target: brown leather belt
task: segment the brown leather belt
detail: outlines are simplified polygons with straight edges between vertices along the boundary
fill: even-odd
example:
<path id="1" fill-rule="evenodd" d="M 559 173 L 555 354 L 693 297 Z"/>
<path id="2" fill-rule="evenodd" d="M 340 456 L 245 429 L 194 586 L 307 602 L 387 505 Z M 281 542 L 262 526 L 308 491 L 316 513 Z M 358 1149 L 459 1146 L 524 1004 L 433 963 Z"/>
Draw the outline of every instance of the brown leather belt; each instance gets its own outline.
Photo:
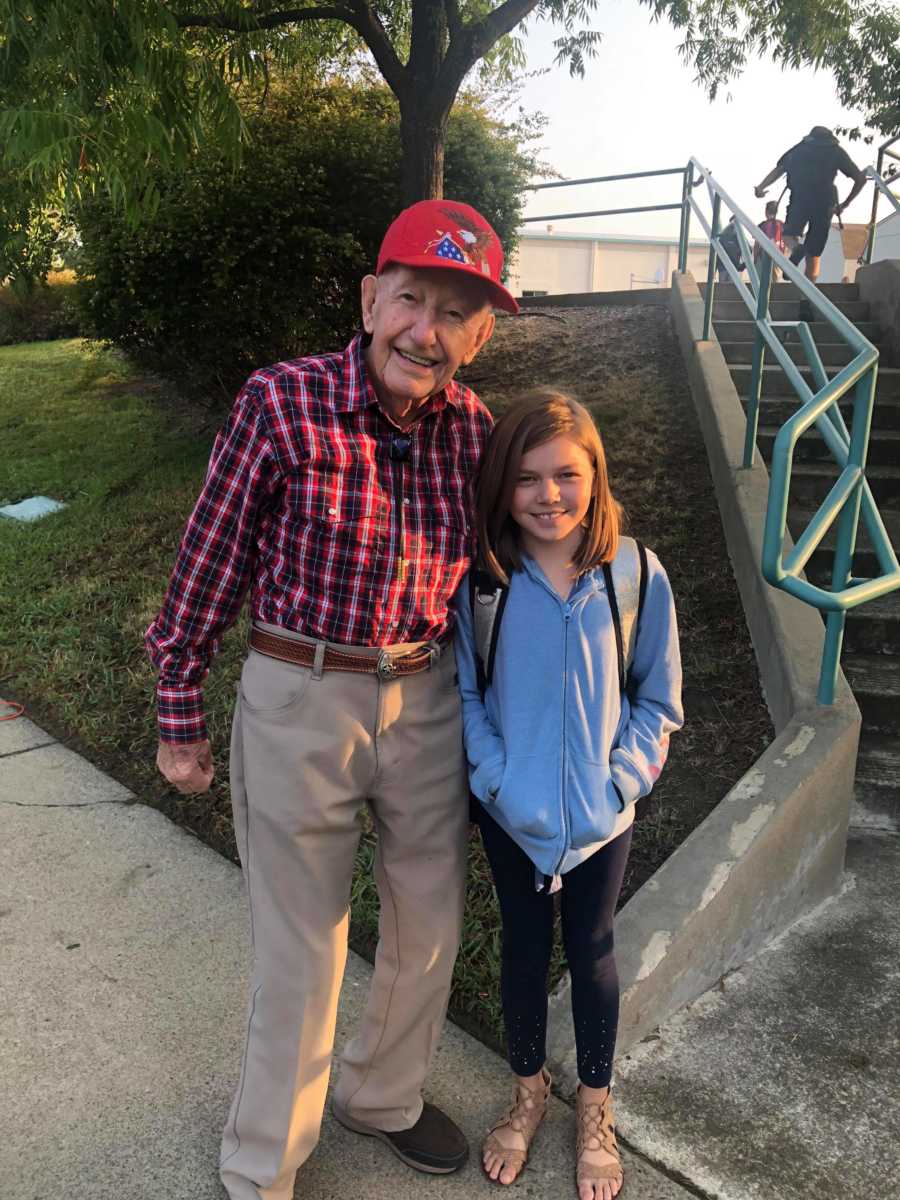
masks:
<path id="1" fill-rule="evenodd" d="M 436 642 L 408 654 L 392 654 L 383 649 L 378 655 L 364 656 L 326 646 L 320 665 L 321 669 L 377 674 L 383 681 L 416 674 L 429 669 L 441 654 L 441 644 Z M 252 627 L 249 640 L 250 647 L 262 654 L 293 664 L 311 667 L 315 666 L 317 644 L 283 637 Z"/>

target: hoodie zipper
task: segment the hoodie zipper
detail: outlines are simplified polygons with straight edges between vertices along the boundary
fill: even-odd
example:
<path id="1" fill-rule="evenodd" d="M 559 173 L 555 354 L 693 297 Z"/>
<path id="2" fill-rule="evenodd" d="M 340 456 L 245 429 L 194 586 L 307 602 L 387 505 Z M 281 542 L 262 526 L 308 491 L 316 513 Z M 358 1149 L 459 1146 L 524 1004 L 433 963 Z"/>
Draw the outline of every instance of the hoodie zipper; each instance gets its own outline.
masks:
<path id="1" fill-rule="evenodd" d="M 562 854 L 554 872 L 558 874 L 566 855 L 569 841 L 567 791 L 567 702 L 568 680 L 568 653 L 569 625 L 571 617 L 571 606 L 567 600 L 563 611 L 564 621 L 564 655 L 563 664 L 564 668 L 562 714 L 562 744 L 561 761 L 562 769 L 561 790 L 561 814 L 563 834 L 563 847 Z"/>
<path id="2" fill-rule="evenodd" d="M 563 832 L 563 850 L 553 874 L 558 874 L 567 854 L 569 839 L 569 830 L 567 796 L 567 715 L 569 627 L 573 609 L 570 600 L 563 601 L 558 592 L 543 577 L 539 576 L 533 580 L 550 593 L 561 608 L 563 616 L 564 646 L 563 664 L 564 668 L 563 688 L 562 724 L 561 777 L 560 795 L 561 799 L 561 820 Z"/>

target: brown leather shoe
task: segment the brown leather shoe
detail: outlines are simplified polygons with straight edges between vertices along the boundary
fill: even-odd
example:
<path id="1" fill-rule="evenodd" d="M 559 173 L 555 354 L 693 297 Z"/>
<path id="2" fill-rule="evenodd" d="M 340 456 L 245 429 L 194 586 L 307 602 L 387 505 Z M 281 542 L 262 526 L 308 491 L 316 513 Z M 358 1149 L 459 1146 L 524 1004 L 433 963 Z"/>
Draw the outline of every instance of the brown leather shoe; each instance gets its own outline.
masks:
<path id="1" fill-rule="evenodd" d="M 468 1159 L 469 1147 L 464 1135 L 452 1120 L 438 1108 L 426 1102 L 419 1120 L 410 1129 L 395 1132 L 378 1130 L 355 1119 L 333 1102 L 332 1112 L 337 1121 L 351 1131 L 381 1140 L 407 1165 L 416 1170 L 433 1174 L 451 1173 L 462 1167 Z"/>

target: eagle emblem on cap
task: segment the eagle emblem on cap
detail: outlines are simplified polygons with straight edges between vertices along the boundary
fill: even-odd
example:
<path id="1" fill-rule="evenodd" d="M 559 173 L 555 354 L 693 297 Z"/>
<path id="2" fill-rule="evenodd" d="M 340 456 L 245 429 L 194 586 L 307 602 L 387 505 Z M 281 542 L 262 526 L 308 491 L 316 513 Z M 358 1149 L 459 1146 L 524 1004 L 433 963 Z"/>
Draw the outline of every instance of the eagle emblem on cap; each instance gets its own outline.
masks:
<path id="1" fill-rule="evenodd" d="M 485 274 L 490 276 L 491 272 L 485 253 L 493 244 L 493 238 L 490 232 L 474 224 L 466 213 L 451 207 L 446 207 L 441 210 L 456 227 L 454 230 L 436 230 L 437 235 L 426 247 L 426 252 L 433 251 L 440 257 L 475 266 Z"/>

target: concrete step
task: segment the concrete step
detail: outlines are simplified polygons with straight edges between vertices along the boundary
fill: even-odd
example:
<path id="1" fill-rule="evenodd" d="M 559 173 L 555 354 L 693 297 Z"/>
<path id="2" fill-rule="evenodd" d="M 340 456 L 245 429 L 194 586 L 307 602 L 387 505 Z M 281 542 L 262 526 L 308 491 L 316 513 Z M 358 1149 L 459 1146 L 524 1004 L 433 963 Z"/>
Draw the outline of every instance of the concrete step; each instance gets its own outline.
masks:
<path id="1" fill-rule="evenodd" d="M 845 624 L 844 649 L 849 654 L 867 654 L 900 656 L 900 590 L 860 605 L 847 613 Z M 896 669 L 900 674 L 900 658 L 898 656 Z"/>
<path id="2" fill-rule="evenodd" d="M 767 365 L 763 367 L 762 395 L 797 396 L 785 373 L 779 365 Z M 876 399 L 876 408 L 881 399 L 900 399 L 900 368 L 881 367 L 878 372 Z M 752 367 L 748 364 L 734 364 L 730 369 L 738 393 L 744 395 L 748 394 Z M 811 370 L 807 367 L 800 367 L 800 372 L 812 390 L 815 390 Z M 837 369 L 833 367 L 826 372 L 831 377 L 837 374 Z"/>
<path id="3" fill-rule="evenodd" d="M 870 439 L 867 463 L 873 465 L 900 465 L 900 429 L 873 431 Z M 817 428 L 813 427 L 800 438 L 795 450 L 795 461 L 834 461 L 830 451 L 823 437 Z M 772 447 L 781 427 L 774 425 L 760 425 L 757 432 L 757 445 L 766 462 L 770 461 Z"/>
<path id="4" fill-rule="evenodd" d="M 845 342 L 822 343 L 817 346 L 821 359 L 826 366 L 840 366 L 850 362 L 857 352 Z M 745 341 L 723 341 L 719 334 L 721 350 L 728 364 L 746 364 L 752 362 L 753 342 Z M 791 359 L 802 366 L 808 365 L 809 360 L 802 344 L 795 338 L 787 343 L 786 348 Z M 764 361 L 774 364 L 776 360 L 773 354 L 767 349 Z M 780 340 L 784 342 L 783 336 Z"/>
<path id="5" fill-rule="evenodd" d="M 900 741 L 890 735 L 874 732 L 863 732 L 860 738 L 858 759 L 857 780 L 892 790 L 900 804 Z"/>
<path id="6" fill-rule="evenodd" d="M 859 286 L 855 283 L 824 283 L 817 286 L 818 290 L 829 299 L 840 307 L 842 303 L 856 301 L 859 297 Z M 803 297 L 798 286 L 790 282 L 781 281 L 772 284 L 771 299 L 778 301 L 798 301 Z M 735 285 L 729 281 L 721 284 L 716 283 L 715 296 L 729 300 L 736 300 L 738 295 Z M 706 295 L 706 284 L 705 281 L 698 285 L 702 295 Z"/>
<path id="7" fill-rule="evenodd" d="M 735 299 L 721 298 L 717 291 L 713 307 L 713 321 L 739 320 L 747 319 L 748 311 L 746 304 L 735 296 Z M 770 302 L 770 315 L 773 320 L 782 321 L 796 321 L 800 319 L 800 300 L 775 300 Z M 839 308 L 850 321 L 856 324 L 870 320 L 870 308 L 868 303 L 860 300 L 847 300 L 840 303 Z"/>
<path id="8" fill-rule="evenodd" d="M 756 324 L 748 318 L 739 320 L 715 320 L 714 325 L 719 342 L 754 342 L 756 334 Z M 846 344 L 836 330 L 827 321 L 814 321 L 809 326 L 816 345 L 822 346 L 831 343 Z M 863 321 L 855 324 L 860 333 L 877 346 L 884 336 L 878 325 L 871 321 Z M 793 327 L 775 326 L 775 334 L 783 341 L 787 338 L 796 339 Z"/>
<path id="9" fill-rule="evenodd" d="M 865 526 L 861 521 L 858 534 L 857 547 L 853 562 L 853 573 L 860 578 L 873 578 L 882 574 Z M 834 549 L 836 542 L 836 522 L 828 531 L 807 565 L 807 573 L 814 582 L 821 583 L 832 566 Z M 797 505 L 789 510 L 789 525 L 794 536 L 807 527 L 815 511 L 813 507 Z M 886 508 L 881 513 L 889 539 L 896 551 L 900 552 L 900 512 Z"/>
<path id="10" fill-rule="evenodd" d="M 862 713 L 864 726 L 867 732 L 880 732 L 896 738 L 900 733 L 900 657 L 889 655 L 869 655 L 847 654 L 842 659 L 842 667 Z"/>
<path id="11" fill-rule="evenodd" d="M 900 830 L 900 739 L 894 736 L 864 730 L 860 739 L 854 790 L 856 806 L 852 819 L 854 825 L 873 828 Z"/>
<path id="12" fill-rule="evenodd" d="M 850 822 L 851 830 L 878 831 L 895 833 L 900 832 L 900 801 L 895 789 L 883 787 L 876 783 L 858 779 L 854 784 L 854 804 L 852 805 Z"/>
<path id="13" fill-rule="evenodd" d="M 769 396 L 763 395 L 760 399 L 760 423 L 780 428 L 797 410 L 800 400 L 794 396 Z M 872 417 L 872 430 L 900 430 L 900 396 L 894 397 L 877 394 Z M 853 413 L 852 396 L 838 404 L 845 420 L 849 426 Z M 743 395 L 739 398 L 746 409 L 747 395 Z"/>
<path id="14" fill-rule="evenodd" d="M 805 506 L 823 500 L 839 473 L 837 463 L 825 462 L 794 461 L 791 473 L 790 498 L 792 504 Z M 866 477 L 880 510 L 887 508 L 900 509 L 900 466 L 872 464 L 866 468 Z"/>

